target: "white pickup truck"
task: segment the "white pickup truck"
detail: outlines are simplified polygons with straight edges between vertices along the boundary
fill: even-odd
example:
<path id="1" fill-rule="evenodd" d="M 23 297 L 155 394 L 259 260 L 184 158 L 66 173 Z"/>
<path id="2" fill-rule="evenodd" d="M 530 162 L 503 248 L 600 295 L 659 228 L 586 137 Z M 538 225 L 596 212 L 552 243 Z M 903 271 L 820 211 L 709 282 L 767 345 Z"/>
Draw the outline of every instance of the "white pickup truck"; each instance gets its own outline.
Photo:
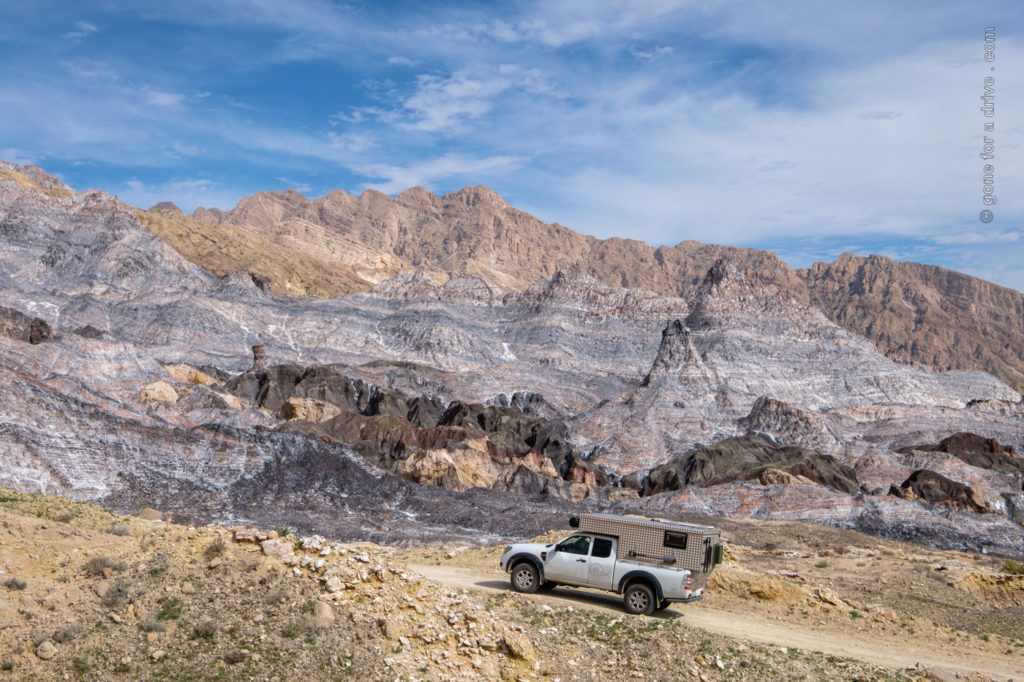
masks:
<path id="1" fill-rule="evenodd" d="M 581 529 L 555 544 L 524 543 L 507 546 L 499 562 L 502 570 L 510 573 L 511 586 L 516 591 L 530 593 L 557 585 L 588 587 L 622 594 L 625 610 L 634 614 L 649 614 L 674 602 L 687 602 L 702 599 L 708 575 L 721 558 L 720 532 L 712 527 L 659 520 L 601 514 L 588 514 L 570 519 L 570 524 Z"/>

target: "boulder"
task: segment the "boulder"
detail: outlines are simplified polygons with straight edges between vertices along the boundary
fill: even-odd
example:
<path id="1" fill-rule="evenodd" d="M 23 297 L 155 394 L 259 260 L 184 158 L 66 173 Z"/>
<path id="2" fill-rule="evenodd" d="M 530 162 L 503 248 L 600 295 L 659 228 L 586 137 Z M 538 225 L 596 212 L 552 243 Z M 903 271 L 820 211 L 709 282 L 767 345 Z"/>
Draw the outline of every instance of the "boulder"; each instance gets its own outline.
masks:
<path id="1" fill-rule="evenodd" d="M 900 486 L 892 486 L 889 494 L 912 501 L 919 500 L 933 504 L 938 504 L 956 509 L 981 513 L 988 513 L 992 512 L 985 503 L 981 493 L 976 486 L 969 486 L 947 478 L 931 470 L 919 469 L 911 474 Z"/>
<path id="2" fill-rule="evenodd" d="M 52 660 L 58 653 L 56 646 L 49 640 L 45 640 L 36 648 L 35 653 L 37 657 L 43 660 Z"/>
<path id="3" fill-rule="evenodd" d="M 169 384 L 161 379 L 148 385 L 141 390 L 139 394 L 140 399 L 147 402 L 151 401 L 172 403 L 176 403 L 179 398 L 177 391 Z"/>
<path id="4" fill-rule="evenodd" d="M 326 629 L 332 626 L 335 621 L 335 616 L 332 607 L 324 601 L 317 601 L 314 606 L 313 615 L 313 622 L 316 627 L 322 629 Z"/>
<path id="5" fill-rule="evenodd" d="M 341 410 L 336 406 L 330 403 L 316 399 L 289 397 L 278 413 L 278 418 L 288 421 L 297 420 L 316 422 L 324 422 L 340 414 Z"/>
<path id="6" fill-rule="evenodd" d="M 210 387 L 220 384 L 216 379 L 205 372 L 191 365 L 181 363 L 181 364 L 164 365 L 164 369 L 173 377 L 179 381 Z"/>
<path id="7" fill-rule="evenodd" d="M 284 560 L 284 559 L 294 557 L 294 543 L 286 539 L 272 538 L 263 541 L 260 543 L 262 551 L 265 555 Z"/>

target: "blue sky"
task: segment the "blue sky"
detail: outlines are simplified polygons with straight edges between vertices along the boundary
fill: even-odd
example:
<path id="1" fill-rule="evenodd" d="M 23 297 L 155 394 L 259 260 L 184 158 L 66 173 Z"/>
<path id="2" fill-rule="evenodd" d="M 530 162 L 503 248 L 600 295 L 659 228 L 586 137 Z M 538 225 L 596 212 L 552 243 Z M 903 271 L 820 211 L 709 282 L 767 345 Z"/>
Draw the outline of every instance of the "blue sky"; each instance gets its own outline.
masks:
<path id="1" fill-rule="evenodd" d="M 142 208 L 169 199 L 188 212 L 199 206 L 230 208 L 247 194 L 293 187 L 313 198 L 338 188 L 357 193 L 372 187 L 392 195 L 417 184 L 441 194 L 478 183 L 491 186 L 516 207 L 584 233 L 672 244 L 688 239 L 771 249 L 797 268 L 851 251 L 943 265 L 1024 291 L 1024 15 L 1018 2 L 711 2 L 660 0 L 641 2 L 360 2 L 236 0 L 36 2 L 0 5 L 0 159 L 42 165 L 77 189 L 100 188 Z M 985 133 L 995 140 L 993 222 L 981 223 Z M 995 77 L 996 115 L 986 119 L 980 110 L 985 76 Z M 995 62 L 985 62 L 984 27 L 995 27 Z"/>

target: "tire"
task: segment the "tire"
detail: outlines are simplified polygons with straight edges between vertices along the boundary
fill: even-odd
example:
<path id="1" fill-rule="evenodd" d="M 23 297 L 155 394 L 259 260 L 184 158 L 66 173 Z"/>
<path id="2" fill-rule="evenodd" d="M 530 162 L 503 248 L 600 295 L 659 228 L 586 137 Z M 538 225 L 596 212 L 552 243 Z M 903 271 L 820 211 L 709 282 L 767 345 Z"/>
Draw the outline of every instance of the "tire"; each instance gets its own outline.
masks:
<path id="1" fill-rule="evenodd" d="M 510 580 L 512 589 L 518 592 L 527 593 L 536 593 L 540 586 L 540 581 L 538 571 L 531 563 L 525 561 L 514 566 L 510 574 Z"/>
<path id="2" fill-rule="evenodd" d="M 635 614 L 650 615 L 655 609 L 657 601 L 653 592 L 649 586 L 644 583 L 634 583 L 626 588 L 623 598 L 624 608 L 628 613 Z"/>

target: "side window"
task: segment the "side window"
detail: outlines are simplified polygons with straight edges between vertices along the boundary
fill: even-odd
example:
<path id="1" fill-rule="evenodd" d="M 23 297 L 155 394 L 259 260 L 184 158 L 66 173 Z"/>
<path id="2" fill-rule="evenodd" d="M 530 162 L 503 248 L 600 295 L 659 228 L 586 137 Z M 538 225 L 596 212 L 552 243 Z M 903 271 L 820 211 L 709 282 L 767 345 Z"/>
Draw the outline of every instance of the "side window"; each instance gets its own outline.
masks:
<path id="1" fill-rule="evenodd" d="M 664 546 L 671 548 L 686 549 L 687 545 L 687 533 L 682 533 L 669 531 L 665 531 L 664 536 Z"/>
<path id="2" fill-rule="evenodd" d="M 587 555 L 590 547 L 591 538 L 587 536 L 572 536 L 564 540 L 558 545 L 558 550 L 566 553 L 582 555 Z"/>
<path id="3" fill-rule="evenodd" d="M 604 538 L 595 538 L 594 541 L 592 553 L 592 557 L 599 558 L 606 558 L 611 556 L 613 542 L 611 540 Z"/>

